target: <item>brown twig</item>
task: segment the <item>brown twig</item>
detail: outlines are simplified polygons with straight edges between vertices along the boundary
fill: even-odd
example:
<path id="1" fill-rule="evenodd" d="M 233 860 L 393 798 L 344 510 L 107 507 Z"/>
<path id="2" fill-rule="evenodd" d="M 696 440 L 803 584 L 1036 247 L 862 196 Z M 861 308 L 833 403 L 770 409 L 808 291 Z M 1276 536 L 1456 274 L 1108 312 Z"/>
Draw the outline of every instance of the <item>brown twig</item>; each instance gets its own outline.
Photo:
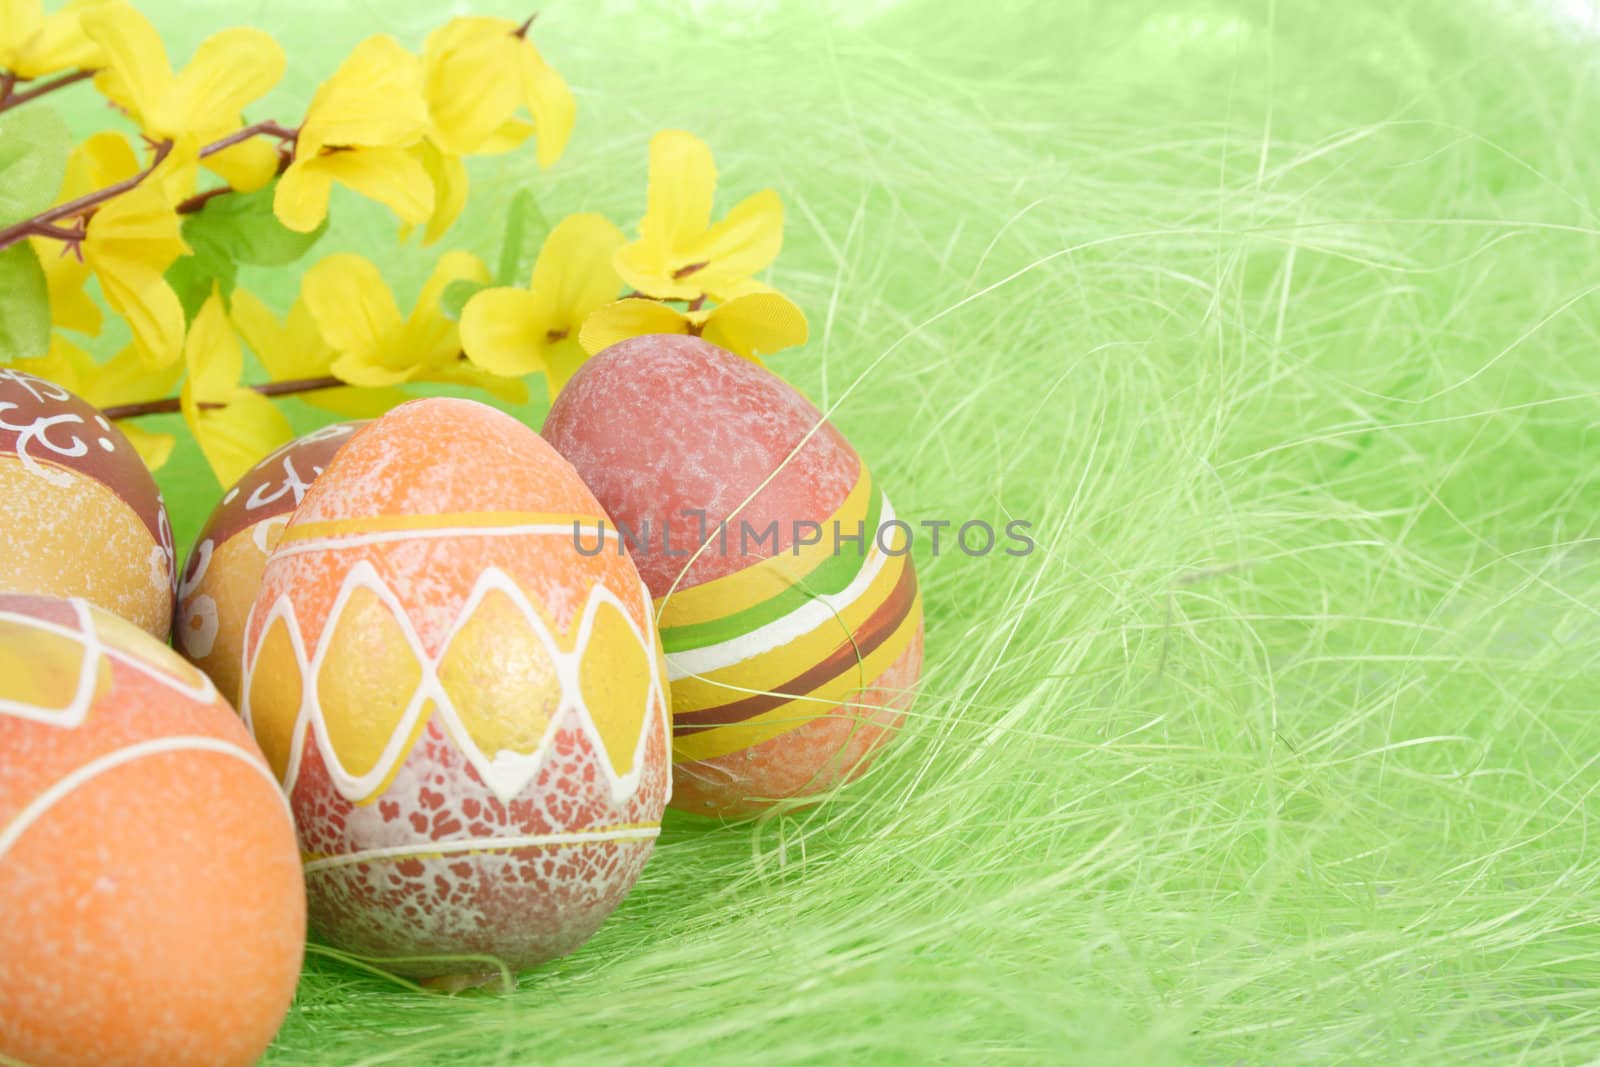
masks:
<path id="1" fill-rule="evenodd" d="M 33 218 L 0 230 L 0 251 L 40 232 L 38 226 L 89 213 L 119 195 L 136 187 L 154 172 L 172 151 L 173 141 L 167 140 L 153 144 L 154 154 L 147 168 L 132 176 L 50 209 Z M 232 134 L 202 147 L 199 152 L 199 158 L 205 158 L 259 135 L 271 136 L 283 141 L 293 141 L 298 131 L 268 120 L 246 126 Z"/>
<path id="2" fill-rule="evenodd" d="M 93 70 L 78 70 L 38 84 L 20 93 L 14 90 L 19 80 L 14 73 L 9 72 L 0 77 L 0 113 L 70 85 L 92 78 L 97 72 Z"/>
<path id="3" fill-rule="evenodd" d="M 132 176 L 48 210 L 33 218 L 0 230 L 0 251 L 40 232 L 38 227 L 88 212 L 119 195 L 136 187 L 166 159 L 173 146 L 171 141 L 164 141 L 156 146 L 154 157 L 147 168 Z"/>
<path id="4" fill-rule="evenodd" d="M 231 185 L 225 185 L 200 192 L 182 201 L 176 206 L 175 211 L 180 215 L 197 213 L 203 209 L 209 201 L 237 192 Z M 275 174 L 282 175 L 293 161 L 293 152 L 281 152 Z"/>
<path id="5" fill-rule="evenodd" d="M 320 376 L 312 378 L 286 380 L 266 383 L 249 387 L 260 395 L 271 397 L 296 395 L 325 389 L 344 387 L 348 384 L 333 376 Z M 151 415 L 175 413 L 181 411 L 180 397 L 167 397 L 138 403 L 111 406 L 102 409 L 102 413 L 107 419 L 117 420 Z M 217 409 L 227 406 L 222 404 L 203 402 L 198 405 L 202 409 Z"/>
<path id="6" fill-rule="evenodd" d="M 299 130 L 285 127 L 273 120 L 266 120 L 245 126 L 234 133 L 202 147 L 199 153 L 199 158 L 205 158 L 259 135 L 271 136 L 283 142 L 292 142 L 297 139 Z"/>

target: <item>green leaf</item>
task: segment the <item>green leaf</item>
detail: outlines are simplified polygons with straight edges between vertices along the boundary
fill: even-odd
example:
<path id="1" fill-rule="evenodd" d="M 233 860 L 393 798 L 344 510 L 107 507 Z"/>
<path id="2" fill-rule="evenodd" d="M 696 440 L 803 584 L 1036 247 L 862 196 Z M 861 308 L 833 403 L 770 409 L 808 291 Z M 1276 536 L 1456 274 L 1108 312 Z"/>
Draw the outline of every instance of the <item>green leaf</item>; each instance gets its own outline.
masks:
<path id="1" fill-rule="evenodd" d="M 311 233 L 298 233 L 282 225 L 273 213 L 274 184 L 249 194 L 230 193 L 211 200 L 184 224 L 183 235 L 190 244 L 207 243 L 234 263 L 273 267 L 285 266 L 303 257 L 326 231 L 326 221 Z"/>
<path id="2" fill-rule="evenodd" d="M 64 120 L 52 109 L 35 104 L 0 113 L 0 225 L 7 225 L 33 217 L 52 205 L 60 188 L 71 146 L 71 137 Z"/>
<path id="3" fill-rule="evenodd" d="M 189 239 L 195 253 L 177 259 L 164 275 L 178 296 L 188 321 L 192 321 L 212 291 L 214 283 L 219 284 L 225 298 L 233 292 L 237 277 L 237 264 L 211 241 Z"/>
<path id="4" fill-rule="evenodd" d="M 469 279 L 457 279 L 447 285 L 440 297 L 440 307 L 444 315 L 451 321 L 459 321 L 465 305 L 475 294 L 491 286 Z"/>
<path id="5" fill-rule="evenodd" d="M 43 270 L 31 245 L 23 241 L 0 253 L 0 362 L 42 356 L 49 349 L 51 325 L 47 284 Z"/>
<path id="6" fill-rule="evenodd" d="M 502 286 L 524 284 L 530 276 L 540 247 L 547 236 L 551 227 L 539 207 L 537 199 L 530 189 L 522 189 L 513 199 L 507 214 L 506 227 L 496 274 L 496 282 Z"/>

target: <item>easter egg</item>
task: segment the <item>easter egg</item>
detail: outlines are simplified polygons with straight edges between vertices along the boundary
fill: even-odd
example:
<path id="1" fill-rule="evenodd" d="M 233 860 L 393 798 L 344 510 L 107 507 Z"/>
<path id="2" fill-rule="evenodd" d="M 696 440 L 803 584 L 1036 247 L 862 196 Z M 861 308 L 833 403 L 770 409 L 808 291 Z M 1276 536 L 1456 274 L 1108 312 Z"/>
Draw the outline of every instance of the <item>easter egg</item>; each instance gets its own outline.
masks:
<path id="1" fill-rule="evenodd" d="M 244 714 L 293 803 L 300 835 L 312 926 L 334 944 L 408 974 L 433 977 L 488 971 L 484 955 L 520 970 L 569 952 L 585 941 L 625 896 L 652 851 L 670 786 L 669 712 L 649 597 L 629 556 L 580 553 L 580 541 L 596 538 L 604 513 L 572 468 L 531 430 L 489 407 L 465 400 L 429 399 L 405 403 L 352 436 L 306 495 L 269 558 L 245 632 Z"/>
<path id="2" fill-rule="evenodd" d="M 165 639 L 170 627 L 175 583 L 173 540 L 165 505 L 151 475 L 129 442 L 97 409 L 57 384 L 13 368 L 0 367 L 0 591 L 84 598 Z"/>
<path id="3" fill-rule="evenodd" d="M 669 671 L 674 732 L 674 807 L 708 813 L 747 813 L 774 799 L 815 796 L 860 772 L 910 708 L 922 665 L 922 611 L 906 527 L 851 445 L 802 395 L 767 370 L 695 337 L 652 334 L 618 343 L 587 362 L 555 401 L 542 433 L 577 469 L 620 529 L 653 596 Z"/>
<path id="4" fill-rule="evenodd" d="M 244 625 L 258 590 L 269 552 L 308 489 L 362 422 L 335 423 L 312 432 L 275 451 L 249 470 L 223 497 L 198 536 L 180 579 L 173 637 L 179 651 L 212 678 L 230 702 L 238 705 Z"/>
<path id="5" fill-rule="evenodd" d="M 305 908 L 296 841 L 287 805 L 258 747 L 206 677 L 140 628 L 81 600 L 0 593 L 0 916 L 0 1062 L 37 1065 L 245 1065 L 258 1060 L 287 1012 L 298 977 L 305 937 Z"/>

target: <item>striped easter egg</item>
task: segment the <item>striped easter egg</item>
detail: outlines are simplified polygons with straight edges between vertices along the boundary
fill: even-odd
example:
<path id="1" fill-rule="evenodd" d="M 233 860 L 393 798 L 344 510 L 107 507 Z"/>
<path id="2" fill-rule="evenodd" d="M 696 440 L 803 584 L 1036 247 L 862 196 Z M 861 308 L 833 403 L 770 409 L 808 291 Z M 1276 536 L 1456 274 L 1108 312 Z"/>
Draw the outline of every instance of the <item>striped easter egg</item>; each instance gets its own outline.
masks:
<path id="1" fill-rule="evenodd" d="M 554 403 L 543 434 L 571 461 L 616 523 L 652 593 L 669 673 L 673 711 L 676 808 L 722 814 L 755 811 L 773 799 L 815 796 L 860 772 L 911 707 L 922 661 L 922 608 L 906 527 L 858 454 L 803 396 L 767 370 L 697 338 L 655 334 L 619 343 L 587 362 Z"/>
<path id="2" fill-rule="evenodd" d="M 532 431 L 490 407 L 464 400 L 432 399 L 407 402 L 351 436 L 305 496 L 270 555 L 244 632 L 244 715 L 291 799 L 299 830 L 312 926 L 332 942 L 404 973 L 433 978 L 482 972 L 489 956 L 519 970 L 570 952 L 590 936 L 628 892 L 652 850 L 670 786 L 668 713 L 661 659 L 647 592 L 627 555 L 580 553 L 580 536 L 597 537 L 604 512 L 570 466 Z"/>

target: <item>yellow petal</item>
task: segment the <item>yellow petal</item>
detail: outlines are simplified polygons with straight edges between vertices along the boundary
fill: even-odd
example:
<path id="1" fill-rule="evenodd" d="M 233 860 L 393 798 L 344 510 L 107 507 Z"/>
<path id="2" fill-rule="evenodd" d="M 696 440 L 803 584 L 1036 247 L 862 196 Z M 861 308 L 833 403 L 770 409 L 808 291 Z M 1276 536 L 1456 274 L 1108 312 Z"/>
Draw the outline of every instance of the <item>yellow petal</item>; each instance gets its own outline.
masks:
<path id="1" fill-rule="evenodd" d="M 427 171 L 420 162 L 403 148 L 356 148 L 319 156 L 307 165 L 363 195 L 386 205 L 407 223 L 418 224 L 428 221 L 434 210 L 434 188 Z"/>
<path id="2" fill-rule="evenodd" d="M 615 252 L 625 243 L 625 237 L 613 223 L 598 214 L 584 213 L 568 217 L 556 226 L 542 246 L 532 274 L 530 290 L 549 310 L 549 328 L 573 333 L 591 312 L 615 299 L 621 282 L 614 265 Z"/>
<path id="3" fill-rule="evenodd" d="M 302 281 L 301 295 L 320 334 L 335 351 L 358 361 L 377 357 L 403 327 L 401 314 L 378 268 L 368 260 L 354 254 L 342 253 L 326 257 L 307 271 Z M 393 380 L 371 384 L 393 384 Z"/>
<path id="4" fill-rule="evenodd" d="M 294 434 L 286 418 L 271 400 L 247 388 L 237 387 L 224 399 L 226 406 L 221 408 L 201 408 L 187 386 L 183 396 L 184 415 L 219 483 L 223 485 L 232 485 L 266 455 L 293 439 Z"/>
<path id="5" fill-rule="evenodd" d="M 653 136 L 649 150 L 647 213 L 640 227 L 643 240 L 671 249 L 700 237 L 709 225 L 716 182 L 716 169 L 711 150 L 701 139 L 682 130 L 664 130 Z"/>
<path id="6" fill-rule="evenodd" d="M 109 202 L 91 217 L 83 247 L 85 259 L 100 281 L 103 295 L 112 309 L 126 319 L 148 365 L 161 368 L 180 358 L 184 335 L 184 313 L 176 295 L 162 277 L 177 256 L 190 251 L 181 237 L 178 218 L 160 190 L 143 184 Z"/>
<path id="7" fill-rule="evenodd" d="M 287 442 L 294 436 L 286 419 L 270 400 L 237 383 L 243 367 L 242 353 L 218 291 L 215 287 L 193 321 L 185 348 L 185 360 L 189 374 L 180 399 L 183 414 L 213 470 L 222 484 L 232 484 L 267 453 Z"/>
<path id="8" fill-rule="evenodd" d="M 445 289 L 453 282 L 464 280 L 486 283 L 492 279 L 487 267 L 476 255 L 461 250 L 453 250 L 441 256 L 419 294 L 413 314 L 413 320 L 423 317 L 446 322 L 440 303 Z"/>
<path id="9" fill-rule="evenodd" d="M 707 266 L 687 279 L 707 292 L 713 292 L 727 285 L 742 281 L 767 268 L 779 253 L 782 244 L 783 210 L 780 198 L 774 190 L 767 189 L 752 195 L 734 207 L 723 220 L 709 228 L 701 238 L 685 249 L 685 254 L 692 262 L 705 262 Z"/>
<path id="10" fill-rule="evenodd" d="M 421 291 L 396 347 L 399 361 L 408 361 L 421 373 L 422 368 L 459 362 L 461 346 L 457 324 L 446 317 L 440 303 L 444 291 L 451 283 L 462 280 L 485 284 L 491 279 L 488 269 L 478 257 L 463 251 L 451 251 L 442 256 Z"/>
<path id="11" fill-rule="evenodd" d="M 50 346 L 44 355 L 26 359 L 21 369 L 55 383 L 85 398 L 84 382 L 96 369 L 93 359 L 81 348 L 57 333 L 51 337 Z"/>
<path id="12" fill-rule="evenodd" d="M 102 314 L 99 306 L 86 291 L 84 287 L 90 273 L 88 265 L 61 243 L 45 238 L 32 238 L 32 242 L 46 278 L 52 323 L 57 327 L 91 335 L 98 335 L 102 327 Z"/>
<path id="13" fill-rule="evenodd" d="M 170 136 L 203 128 L 209 123 L 215 125 L 219 118 L 226 123 L 234 122 L 242 110 L 270 90 L 283 76 L 286 62 L 282 48 L 269 34 L 256 29 L 240 27 L 221 31 L 203 41 L 183 71 L 176 77 L 172 96 L 158 120 L 157 132 Z"/>
<path id="14" fill-rule="evenodd" d="M 529 291 L 512 288 L 497 288 L 479 291 L 464 306 L 460 323 L 460 335 L 463 349 L 474 364 L 493 374 L 508 377 L 518 377 L 544 369 L 543 352 L 547 342 L 548 323 L 541 315 L 541 302 Z"/>
<path id="15" fill-rule="evenodd" d="M 514 118 L 508 120 L 478 146 L 474 154 L 479 155 L 489 155 L 500 154 L 511 151 L 519 146 L 536 132 L 533 123 Z"/>
<path id="16" fill-rule="evenodd" d="M 548 168 L 559 160 L 569 140 L 576 118 L 576 102 L 565 80 L 552 68 L 539 59 L 532 45 L 521 41 L 519 72 L 525 104 L 533 118 L 537 134 L 537 160 L 541 167 Z M 715 182 L 713 171 L 711 188 Z"/>
<path id="17" fill-rule="evenodd" d="M 297 299 L 283 323 L 256 295 L 237 288 L 231 298 L 230 316 L 238 333 L 250 347 L 274 381 L 321 377 L 329 374 L 335 354 L 323 339 L 305 302 Z M 295 398 L 313 406 L 334 412 L 348 418 L 369 418 L 378 416 L 411 398 L 408 394 L 394 389 L 331 388 L 296 394 Z"/>
<path id="18" fill-rule="evenodd" d="M 184 347 L 188 378 L 185 389 L 199 403 L 228 403 L 243 371 L 243 355 L 218 289 L 214 286 L 212 292 L 192 321 Z"/>
<path id="19" fill-rule="evenodd" d="M 4 51 L 0 53 L 9 61 L 16 44 L 25 43 L 37 33 L 44 19 L 42 0 L 0 0 L 0 25 L 6 28 L 6 37 L 0 39 L 4 44 Z"/>
<path id="20" fill-rule="evenodd" d="M 589 357 L 577 338 L 568 337 L 547 348 L 545 354 L 545 375 L 549 399 L 553 402 L 571 378 Z"/>
<path id="21" fill-rule="evenodd" d="M 279 154 L 275 145 L 265 139 L 257 137 L 225 149 L 206 158 L 203 164 L 238 192 L 247 193 L 256 191 L 266 186 L 277 173 Z"/>
<path id="22" fill-rule="evenodd" d="M 716 307 L 706 317 L 701 331 L 705 340 L 743 356 L 759 360 L 760 356 L 805 343 L 808 338 L 808 327 L 803 311 L 776 291 L 742 296 Z"/>
<path id="23" fill-rule="evenodd" d="M 273 212 L 285 227 L 298 232 L 307 233 L 316 229 L 327 216 L 332 180 L 326 171 L 315 168 L 316 157 L 293 162 L 279 180 L 274 192 Z"/>
<path id="24" fill-rule="evenodd" d="M 231 297 L 229 313 L 235 329 L 254 353 L 273 381 L 313 377 L 326 374 L 334 354 L 313 327 L 310 336 L 293 336 L 290 329 L 255 295 L 241 288 L 236 288 Z M 296 307 L 302 320 L 310 320 L 309 312 L 305 310 L 303 302 L 297 302 Z"/>
<path id="25" fill-rule="evenodd" d="M 92 376 L 86 381 L 80 394 L 89 402 L 99 407 L 128 403 L 137 403 L 169 396 L 185 371 L 184 363 L 177 361 L 154 371 L 145 364 L 136 345 L 129 344 L 110 360 L 97 366 Z"/>
<path id="26" fill-rule="evenodd" d="M 28 54 L 28 47 L 42 25 L 44 18 L 42 0 L 0 0 L 0 27 L 4 28 L 0 35 L 0 69 L 16 70 L 19 60 Z"/>
<path id="27" fill-rule="evenodd" d="M 363 419 L 379 417 L 400 404 L 413 398 L 410 394 L 395 388 L 363 387 L 340 387 L 297 394 L 296 398 L 312 406 L 352 419 Z"/>
<path id="28" fill-rule="evenodd" d="M 375 35 L 360 42 L 313 98 L 296 149 L 307 157 L 316 155 L 326 146 L 408 146 L 421 138 L 427 126 L 427 111 L 422 92 L 421 61 L 388 35 Z"/>
<path id="29" fill-rule="evenodd" d="M 73 149 L 69 157 L 60 197 L 63 202 L 106 187 L 131 176 L 142 169 L 142 165 L 133 147 L 123 135 L 107 130 L 92 135 Z"/>
<path id="30" fill-rule="evenodd" d="M 25 40 L 25 46 L 7 60 L 7 49 L 0 43 L 0 66 L 24 78 L 37 78 L 75 68 L 94 69 L 105 65 L 106 57 L 101 48 L 87 37 L 82 28 L 80 17 L 83 12 L 109 0 L 73 0 L 56 13 L 40 19 L 43 4 L 32 2 L 15 5 L 0 3 L 0 25 L 21 36 L 13 39 Z"/>
<path id="31" fill-rule="evenodd" d="M 428 35 L 422 55 L 424 95 L 427 101 L 434 139 L 449 152 L 458 155 L 473 153 L 508 120 L 519 104 L 519 84 L 513 67 L 516 41 L 511 35 L 516 25 L 506 19 L 469 16 L 454 18 Z"/>
<path id="32" fill-rule="evenodd" d="M 169 203 L 174 206 L 195 192 L 198 180 L 200 163 L 199 154 L 201 143 L 195 135 L 185 134 L 174 138 L 174 143 L 162 161 L 142 184 L 158 187 Z"/>
<path id="33" fill-rule="evenodd" d="M 439 240 L 455 221 L 466 204 L 469 190 L 469 179 L 465 165 L 459 157 L 442 151 L 430 141 L 425 141 L 413 150 L 428 173 L 434 192 L 434 208 L 423 238 L 423 245 L 429 245 Z"/>
<path id="34" fill-rule="evenodd" d="M 580 342 L 583 349 L 590 354 L 596 354 L 613 344 L 632 337 L 658 333 L 681 334 L 690 332 L 691 323 L 685 314 L 663 303 L 641 298 L 627 298 L 601 307 L 586 318 L 580 332 Z"/>
<path id="35" fill-rule="evenodd" d="M 393 386 L 421 378 L 421 370 L 416 364 L 392 363 L 383 361 L 392 353 L 385 351 L 362 353 L 347 352 L 339 354 L 330 368 L 334 376 L 354 386 L 368 388 Z"/>
<path id="36" fill-rule="evenodd" d="M 451 364 L 443 365 L 430 370 L 420 380 L 466 386 L 483 390 L 496 399 L 509 404 L 527 403 L 529 396 L 526 384 L 522 379 L 497 376 L 481 369 L 468 362 L 458 360 Z"/>
<path id="37" fill-rule="evenodd" d="M 117 105 L 130 112 L 143 126 L 165 102 L 174 84 L 174 78 L 166 51 L 159 35 L 148 19 L 125 2 L 92 7 L 81 14 L 80 23 L 85 35 L 101 47 L 109 65 L 95 80 L 97 88 Z"/>
<path id="38" fill-rule="evenodd" d="M 176 439 L 174 435 L 162 433 L 155 433 L 144 429 L 133 419 L 126 419 L 115 422 L 119 429 L 128 440 L 148 469 L 152 471 L 158 470 L 166 464 L 176 444 Z"/>
<path id="39" fill-rule="evenodd" d="M 682 256 L 682 250 L 702 239 L 709 224 L 716 181 L 715 164 L 709 149 L 702 140 L 684 131 L 668 130 L 656 134 L 650 144 L 647 212 L 640 224 L 640 239 L 617 250 L 615 266 L 622 278 L 635 289 L 658 298 L 691 299 L 705 292 L 699 280 L 679 277 L 680 267 L 700 265 Z"/>

